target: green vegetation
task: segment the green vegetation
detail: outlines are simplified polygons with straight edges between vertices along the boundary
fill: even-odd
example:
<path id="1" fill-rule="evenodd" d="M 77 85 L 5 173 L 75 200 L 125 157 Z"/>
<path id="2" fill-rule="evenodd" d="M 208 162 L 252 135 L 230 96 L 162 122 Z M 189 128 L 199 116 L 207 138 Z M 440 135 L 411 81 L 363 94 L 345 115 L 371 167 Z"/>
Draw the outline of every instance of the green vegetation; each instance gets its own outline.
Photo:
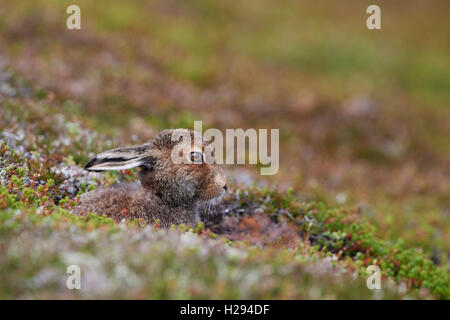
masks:
<path id="1" fill-rule="evenodd" d="M 281 236 L 272 244 L 258 249 L 246 241 L 231 242 L 224 237 L 212 244 L 208 238 L 216 239 L 216 235 L 205 229 L 202 222 L 193 229 L 182 225 L 153 235 L 159 228 L 157 224 L 152 228 L 146 228 L 143 221 L 135 221 L 117 225 L 110 219 L 93 214 L 83 218 L 70 214 L 70 208 L 76 205 L 77 199 L 61 198 L 56 206 L 53 201 L 58 193 L 54 180 L 50 178 L 45 181 L 32 179 L 29 183 L 28 161 L 17 157 L 18 152 L 11 150 L 2 142 L 0 150 L 5 167 L 0 174 L 9 182 L 0 188 L 0 236 L 8 254 L 2 256 L 0 265 L 2 284 L 0 291 L 1 298 L 34 297 L 64 297 L 63 280 L 64 261 L 67 264 L 68 246 L 80 251 L 79 263 L 83 265 L 91 258 L 102 260 L 102 264 L 114 264 L 104 252 L 119 250 L 120 246 L 132 246 L 131 253 L 120 257 L 121 266 L 129 273 L 122 281 L 132 281 L 137 276 L 146 278 L 145 286 L 138 289 L 130 285 L 130 290 L 138 290 L 133 297 L 164 298 L 349 298 L 372 297 L 368 289 L 363 289 L 362 281 L 345 280 L 349 277 L 332 275 L 341 269 L 364 276 L 366 266 L 373 264 L 379 265 L 385 277 L 406 283 L 409 290 L 403 289 L 403 293 L 416 294 L 413 289 L 425 287 L 442 298 L 449 298 L 448 276 L 445 270 L 438 268 L 417 249 L 405 249 L 401 240 L 394 244 L 375 239 L 372 226 L 360 220 L 357 214 L 328 208 L 322 203 L 300 201 L 292 192 L 282 193 L 272 190 L 251 189 L 237 192 L 225 199 L 225 206 L 229 205 L 242 216 L 251 216 L 257 213 L 270 216 L 276 222 L 288 218 L 296 226 L 298 234 L 305 237 L 304 241 L 294 241 L 290 249 L 283 246 Z M 150 264 L 164 264 L 165 273 L 171 272 L 179 277 L 191 275 L 186 287 L 178 287 L 180 279 L 148 274 L 135 274 L 146 265 L 144 261 L 133 262 L 141 253 L 138 246 L 147 245 L 145 253 L 154 256 Z M 120 276 L 112 275 L 101 285 L 115 287 L 102 292 L 82 291 L 79 295 L 89 297 L 131 297 L 117 288 Z M 255 278 L 249 287 L 236 287 L 237 282 L 233 280 L 233 271 L 241 280 L 253 273 Z M 384 292 L 386 298 L 400 297 L 402 290 L 390 286 Z M 185 255 L 197 256 L 207 247 L 206 265 Z M 328 274 L 316 274 L 308 269 L 315 263 L 328 270 Z M 217 279 L 220 263 L 227 267 L 227 275 L 222 279 Z M 104 277 L 113 271 L 106 266 L 89 272 L 105 272 Z M 57 237 L 60 247 L 48 246 L 47 242 Z M 176 241 L 177 250 L 172 246 L 162 246 L 162 241 Z M 178 246 L 184 240 L 190 242 L 184 251 Z M 130 235 L 142 240 L 123 242 Z M 77 243 L 76 237 L 86 238 L 87 243 Z M 44 178 L 37 170 L 30 176 Z M 271 270 L 265 275 L 261 263 Z M 271 284 L 264 283 L 265 277 L 270 277 Z M 345 286 L 342 281 L 351 281 L 350 287 Z M 189 235 L 174 234 L 175 230 Z M 317 294 L 314 290 L 315 286 L 320 288 Z M 231 206 L 236 200 L 240 205 Z M 278 269 L 287 268 L 287 273 Z M 223 259 L 223 249 L 227 257 Z M 113 238 L 115 233 L 120 240 Z"/>
<path id="2" fill-rule="evenodd" d="M 393 242 L 376 239 L 375 229 L 357 212 L 327 206 L 320 202 L 302 200 L 291 190 L 285 193 L 266 188 L 234 189 L 216 209 L 216 215 L 226 215 L 235 220 L 236 231 L 240 236 L 238 240 L 221 233 L 222 222 L 207 221 L 208 228 L 202 223 L 193 228 L 184 226 L 173 226 L 172 230 L 159 230 L 158 224 L 152 227 L 146 225 L 144 221 L 129 221 L 116 225 L 111 219 L 93 214 L 86 217 L 78 217 L 71 214 L 70 209 L 77 204 L 78 195 L 101 184 L 130 179 L 130 172 L 100 176 L 85 173 L 77 167 L 71 157 L 62 158 L 60 152 L 74 154 L 89 146 L 82 139 L 90 140 L 92 132 L 73 122 L 61 121 L 63 128 L 55 126 L 48 130 L 42 130 L 48 125 L 44 122 L 22 122 L 36 115 L 29 108 L 19 111 L 20 105 L 12 98 L 2 109 L 25 131 L 31 127 L 40 134 L 36 136 L 8 137 L 9 145 L 2 140 L 0 144 L 2 185 L 0 189 L 0 235 L 5 253 L 0 260 L 1 298 L 34 297 L 68 297 L 74 294 L 81 297 L 190 298 L 377 298 L 364 286 L 365 268 L 372 264 L 380 265 L 383 277 L 383 298 L 418 297 L 430 297 L 429 293 L 441 298 L 450 297 L 448 275 L 444 267 L 437 267 L 418 250 L 405 248 L 403 240 Z M 64 269 L 67 263 L 76 261 L 104 282 L 101 290 L 88 283 L 89 290 L 72 293 L 64 289 Z M 47 112 L 51 118 L 51 107 L 28 99 L 29 106 L 34 105 L 34 112 Z M 78 128 L 67 149 L 54 150 L 52 146 L 69 138 L 74 128 Z M 262 217 L 267 217 L 275 234 L 263 232 L 260 227 Z M 284 224 L 290 225 L 291 235 L 276 229 Z M 255 245 L 255 238 L 265 240 L 263 247 Z M 129 250 L 127 254 L 113 255 L 116 251 Z M 351 280 L 351 274 L 360 276 L 359 280 Z M 143 284 L 137 285 L 137 279 L 145 279 Z M 220 239 L 211 229 L 219 230 Z M 221 265 L 228 271 L 221 275 Z M 121 280 L 126 282 L 126 291 L 121 285 Z M 122 269 L 113 268 L 119 262 Z M 244 224 L 251 228 L 238 229 Z M 33 139 L 40 140 L 40 144 L 34 144 Z M 164 275 L 156 274 L 163 269 Z"/>
<path id="3" fill-rule="evenodd" d="M 394 3 L 382 1 L 382 31 L 370 31 L 365 28 L 365 4 L 354 0 L 345 4 L 330 2 L 247 0 L 238 2 L 197 0 L 111 1 L 78 1 L 82 11 L 82 31 L 65 30 L 66 7 L 71 1 L 41 0 L 0 3 L 0 298 L 353 298 L 449 298 L 450 208 L 450 176 L 448 151 L 450 147 L 450 66 L 448 56 L 449 7 L 446 1 Z M 94 215 L 82 219 L 70 213 L 80 194 L 101 186 L 136 179 L 133 171 L 102 174 L 84 172 L 80 167 L 95 153 L 115 146 L 142 143 L 161 129 L 171 127 L 192 127 L 194 119 L 202 119 L 205 127 L 230 128 L 280 128 L 280 172 L 276 176 L 261 178 L 254 167 L 226 168 L 231 181 L 236 180 L 229 195 L 195 228 L 180 226 L 165 231 L 137 220 L 114 224 L 108 219 Z M 65 289 L 66 267 L 70 263 L 82 265 L 86 289 L 76 293 Z M 366 289 L 365 268 L 373 263 L 380 266 L 383 276 L 383 297 Z M 236 178 L 246 176 L 254 188 Z"/>

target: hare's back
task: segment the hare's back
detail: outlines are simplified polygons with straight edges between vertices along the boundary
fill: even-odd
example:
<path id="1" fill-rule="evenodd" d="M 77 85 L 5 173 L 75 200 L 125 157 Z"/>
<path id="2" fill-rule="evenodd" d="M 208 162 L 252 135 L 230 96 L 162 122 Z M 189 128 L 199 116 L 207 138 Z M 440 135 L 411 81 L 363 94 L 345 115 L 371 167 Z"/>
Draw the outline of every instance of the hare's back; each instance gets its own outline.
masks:
<path id="1" fill-rule="evenodd" d="M 73 211 L 74 214 L 81 215 L 86 215 L 91 212 L 100 215 L 106 215 L 116 221 L 120 221 L 124 218 L 136 218 L 143 217 L 144 213 L 140 212 L 143 206 L 142 202 L 145 198 L 142 188 L 138 183 L 123 183 L 109 188 L 100 188 L 83 194 L 78 205 Z"/>

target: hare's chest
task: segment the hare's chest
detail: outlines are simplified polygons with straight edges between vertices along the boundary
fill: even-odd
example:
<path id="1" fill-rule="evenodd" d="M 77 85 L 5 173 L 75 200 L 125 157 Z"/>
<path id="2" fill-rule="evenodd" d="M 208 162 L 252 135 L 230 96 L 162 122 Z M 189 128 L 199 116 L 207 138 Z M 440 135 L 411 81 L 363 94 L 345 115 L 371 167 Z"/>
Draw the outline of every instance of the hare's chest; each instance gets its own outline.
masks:
<path id="1" fill-rule="evenodd" d="M 168 205 L 158 199 L 154 199 L 153 197 L 149 197 L 146 202 L 144 209 L 148 217 L 147 221 L 154 224 L 158 220 L 161 227 L 168 228 L 172 225 L 186 224 L 187 225 L 193 225 L 199 222 L 200 220 L 197 210 L 183 207 L 176 207 Z"/>

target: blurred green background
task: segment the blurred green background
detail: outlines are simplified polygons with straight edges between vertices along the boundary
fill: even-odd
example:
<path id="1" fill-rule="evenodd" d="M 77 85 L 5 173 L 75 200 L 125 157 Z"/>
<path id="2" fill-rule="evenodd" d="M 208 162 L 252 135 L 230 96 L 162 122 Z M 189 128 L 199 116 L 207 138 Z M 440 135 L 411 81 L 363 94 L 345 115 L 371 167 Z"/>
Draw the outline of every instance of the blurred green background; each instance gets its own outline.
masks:
<path id="1" fill-rule="evenodd" d="M 450 1 L 376 1 L 381 8 L 382 30 L 367 30 L 366 25 L 368 1 L 287 1 L 250 0 L 232 1 L 181 0 L 141 1 L 76 1 L 81 8 L 82 30 L 66 30 L 66 9 L 73 1 L 52 0 L 0 2 L 0 56 L 10 69 L 40 88 L 39 92 L 44 102 L 61 102 L 61 112 L 84 122 L 113 137 L 116 144 L 129 144 L 146 141 L 158 130 L 168 127 L 192 127 L 194 119 L 203 120 L 205 127 L 230 128 L 279 128 L 281 139 L 280 172 L 273 177 L 260 177 L 255 167 L 227 168 L 231 175 L 244 171 L 258 183 L 276 184 L 281 190 L 291 187 L 308 197 L 355 208 L 378 225 L 379 236 L 389 239 L 403 237 L 408 245 L 419 246 L 437 258 L 450 251 Z"/>

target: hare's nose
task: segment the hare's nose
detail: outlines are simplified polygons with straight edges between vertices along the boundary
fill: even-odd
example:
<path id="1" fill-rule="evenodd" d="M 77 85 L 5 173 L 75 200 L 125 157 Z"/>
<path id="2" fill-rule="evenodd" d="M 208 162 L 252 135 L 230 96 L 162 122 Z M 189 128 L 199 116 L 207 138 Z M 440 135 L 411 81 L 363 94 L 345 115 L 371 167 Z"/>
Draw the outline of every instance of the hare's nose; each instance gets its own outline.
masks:
<path id="1" fill-rule="evenodd" d="M 214 181 L 218 187 L 222 186 L 222 188 L 226 190 L 227 188 L 227 181 L 226 176 L 222 173 L 220 173 L 215 176 Z"/>
<path id="2" fill-rule="evenodd" d="M 226 192 L 228 189 L 228 187 L 226 183 L 223 188 Z"/>

